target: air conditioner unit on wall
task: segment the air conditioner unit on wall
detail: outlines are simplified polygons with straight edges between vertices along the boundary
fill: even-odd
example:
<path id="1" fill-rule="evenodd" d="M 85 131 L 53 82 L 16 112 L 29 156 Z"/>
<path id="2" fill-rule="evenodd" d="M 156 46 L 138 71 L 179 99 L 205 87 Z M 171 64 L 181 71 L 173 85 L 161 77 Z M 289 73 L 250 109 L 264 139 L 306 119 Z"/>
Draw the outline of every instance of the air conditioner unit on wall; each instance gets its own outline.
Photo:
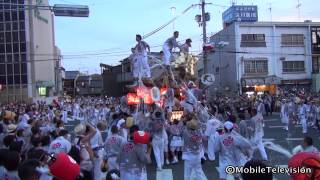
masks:
<path id="1" fill-rule="evenodd" d="M 285 61 L 287 59 L 284 57 L 280 57 L 280 59 L 279 57 L 280 61 Z"/>

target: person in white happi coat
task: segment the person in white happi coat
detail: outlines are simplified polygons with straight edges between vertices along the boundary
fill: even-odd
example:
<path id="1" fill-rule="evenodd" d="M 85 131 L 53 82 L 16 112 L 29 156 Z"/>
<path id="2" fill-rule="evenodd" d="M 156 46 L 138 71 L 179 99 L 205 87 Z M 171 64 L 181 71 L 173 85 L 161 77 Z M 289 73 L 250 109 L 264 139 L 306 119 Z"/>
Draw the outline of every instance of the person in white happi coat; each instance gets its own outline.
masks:
<path id="1" fill-rule="evenodd" d="M 119 164 L 120 168 L 120 180 L 147 180 L 147 176 L 146 165 L 147 164 L 151 163 L 151 157 L 150 159 L 151 150 L 150 145 L 147 149 L 147 151 L 145 151 L 145 146 L 142 144 L 138 144 L 134 143 L 133 138 L 133 133 L 137 131 L 139 131 L 139 127 L 135 125 L 130 128 L 129 132 L 129 137 L 128 142 L 124 143 L 121 147 L 117 160 Z"/>
<path id="2" fill-rule="evenodd" d="M 305 134 L 307 133 L 307 116 L 306 118 L 307 114 L 307 105 L 302 101 L 297 102 L 299 103 L 298 113 L 300 122 L 302 126 L 302 133 Z"/>
<path id="3" fill-rule="evenodd" d="M 252 139 L 250 139 L 250 140 L 252 144 L 254 149 L 258 149 L 259 152 L 263 160 L 267 161 L 268 159 L 267 154 L 265 150 L 265 148 L 262 142 L 263 137 L 264 135 L 264 131 L 263 127 L 264 121 L 263 117 L 259 112 L 258 114 L 256 109 L 252 109 L 252 113 L 251 124 L 253 124 L 253 130 L 254 134 Z"/>
<path id="4" fill-rule="evenodd" d="M 213 161 L 217 158 L 215 158 L 215 153 L 214 144 L 216 140 L 219 136 L 219 133 L 217 132 L 218 128 L 222 127 L 224 125 L 218 119 L 214 118 L 209 120 L 208 120 L 206 124 L 205 136 L 208 138 L 208 143 L 207 152 L 209 160 Z"/>
<path id="5" fill-rule="evenodd" d="M 185 60 L 184 65 L 185 63 L 186 67 L 189 67 L 190 63 L 188 60 L 189 54 L 189 49 L 191 46 L 192 41 L 191 39 L 187 39 L 183 45 L 181 45 L 180 49 L 180 53 L 183 53 Z"/>
<path id="6" fill-rule="evenodd" d="M 264 115 L 266 110 L 265 111 L 265 107 L 262 99 L 259 99 L 257 103 L 257 105 L 256 110 L 257 108 L 257 113 L 263 116 Z"/>
<path id="7" fill-rule="evenodd" d="M 215 151 L 220 153 L 219 154 L 219 176 L 221 180 L 226 180 L 227 176 L 226 169 L 227 166 L 241 166 L 245 165 L 241 161 L 241 156 L 239 152 L 241 152 L 247 156 L 249 156 L 251 148 L 250 142 L 243 137 L 239 134 L 235 132 L 233 132 L 233 127 L 234 127 L 233 123 L 232 123 L 228 121 L 224 123 L 224 134 L 218 136 L 215 141 L 214 146 Z M 234 179 L 239 179 L 239 174 L 234 174 L 232 175 L 236 178 Z"/>
<path id="8" fill-rule="evenodd" d="M 112 135 L 107 138 L 105 144 L 106 156 L 106 160 L 108 163 L 109 171 L 112 170 L 116 169 L 119 170 L 119 165 L 117 162 L 117 158 L 120 152 L 122 146 L 126 141 L 125 139 L 118 134 L 118 130 L 117 126 L 112 126 L 111 129 Z"/>
<path id="9" fill-rule="evenodd" d="M 64 122 L 62 123 L 67 123 L 68 121 L 68 112 L 67 107 L 65 107 L 62 112 L 62 115 L 61 120 Z"/>
<path id="10" fill-rule="evenodd" d="M 165 121 L 163 113 L 160 110 L 156 110 L 152 116 L 151 120 L 149 124 L 149 130 L 152 136 L 152 145 L 155 158 L 157 166 L 157 170 L 161 171 L 164 164 L 164 143 L 165 145 L 164 138 L 164 131 Z"/>
<path id="11" fill-rule="evenodd" d="M 49 153 L 59 154 L 59 153 L 63 152 L 67 154 L 68 154 L 71 149 L 71 145 L 72 147 L 70 140 L 71 137 L 67 130 L 60 130 L 59 135 L 54 141 L 52 141 L 49 147 Z"/>
<path id="12" fill-rule="evenodd" d="M 317 153 L 318 155 L 319 151 L 313 144 L 313 139 L 311 137 L 307 136 L 306 136 L 303 141 L 302 145 L 299 145 L 295 147 L 292 151 L 293 155 L 297 154 L 298 153 L 302 152 Z"/>
<path id="13" fill-rule="evenodd" d="M 167 117 L 170 121 L 172 115 L 172 111 L 174 106 L 174 89 L 170 87 L 168 87 L 167 91 L 164 95 L 165 99 L 164 100 L 164 104 L 165 112 L 167 113 Z"/>
<path id="14" fill-rule="evenodd" d="M 103 139 L 101 133 L 98 129 L 96 129 L 96 133 L 94 135 L 90 140 L 90 144 L 93 151 L 94 152 L 93 167 L 94 180 L 101 180 L 102 176 L 101 167 L 101 165 L 103 161 L 103 156 L 104 144 Z"/>
<path id="15" fill-rule="evenodd" d="M 79 119 L 80 115 L 80 107 L 79 103 L 75 102 L 73 108 L 73 119 Z"/>
<path id="16" fill-rule="evenodd" d="M 196 109 L 197 105 L 197 100 L 193 92 L 193 88 L 195 88 L 195 85 L 191 80 L 188 84 L 188 86 L 184 93 L 185 95 L 185 101 L 184 99 L 181 103 L 182 108 L 183 107 L 185 112 L 187 113 L 191 113 Z"/>
<path id="17" fill-rule="evenodd" d="M 148 54 L 146 53 L 150 52 L 150 46 L 144 41 L 142 41 L 142 36 L 138 34 L 136 37 L 137 44 L 135 47 L 135 52 L 137 60 L 138 66 L 136 70 L 133 71 L 138 71 L 138 78 L 151 78 L 151 74 L 150 67 L 148 61 Z"/>
<path id="18" fill-rule="evenodd" d="M 204 151 L 203 142 L 204 137 L 201 130 L 199 121 L 195 119 L 192 119 L 186 123 L 186 128 L 183 129 L 182 134 L 182 138 L 184 142 L 182 157 L 184 161 L 184 180 L 189 180 L 191 179 L 191 175 L 192 171 L 194 173 L 193 175 L 197 180 L 201 180 L 206 179 L 206 177 L 203 171 L 201 163 L 201 160 L 204 155 Z"/>
<path id="19" fill-rule="evenodd" d="M 178 152 L 180 152 L 182 151 L 183 143 L 182 135 L 183 127 L 183 122 L 179 122 L 178 120 L 174 120 L 171 125 L 168 126 L 168 130 L 170 133 L 170 140 L 171 138 L 170 145 L 170 151 L 173 158 L 172 164 L 177 163 L 178 163 Z"/>
<path id="20" fill-rule="evenodd" d="M 286 127 L 284 129 L 288 131 L 289 117 L 289 111 L 288 102 L 287 104 L 286 100 L 283 100 L 282 104 L 281 105 L 281 111 L 280 115 L 281 119 L 281 122 L 285 124 Z"/>
<path id="21" fill-rule="evenodd" d="M 178 44 L 176 39 L 179 37 L 179 32 L 177 31 L 175 31 L 173 35 L 174 36 L 166 40 L 163 46 L 163 49 L 162 50 L 164 54 L 164 60 L 163 64 L 167 66 L 170 66 L 170 63 L 173 58 L 172 51 L 175 48 L 180 48 L 180 45 Z"/>

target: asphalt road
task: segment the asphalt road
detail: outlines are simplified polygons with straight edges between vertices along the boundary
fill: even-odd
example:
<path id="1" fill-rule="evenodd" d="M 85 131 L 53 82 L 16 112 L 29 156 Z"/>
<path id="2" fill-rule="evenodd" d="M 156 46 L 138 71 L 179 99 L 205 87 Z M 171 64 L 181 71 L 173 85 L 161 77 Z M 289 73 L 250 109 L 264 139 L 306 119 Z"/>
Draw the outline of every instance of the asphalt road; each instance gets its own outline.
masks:
<path id="1" fill-rule="evenodd" d="M 282 129 L 284 127 L 280 120 L 279 116 L 280 115 L 276 114 L 265 118 L 265 123 L 264 132 L 265 130 L 264 142 L 271 142 L 277 146 L 281 146 L 285 150 L 292 152 L 293 148 L 302 143 L 303 137 L 301 125 L 290 127 L 289 132 Z M 181 160 L 178 164 L 170 165 L 165 165 L 162 171 L 157 171 L 156 169 L 155 160 L 153 163 L 147 167 L 148 180 L 169 180 L 173 179 L 178 180 L 182 180 L 184 171 L 183 167 L 183 163 Z M 287 167 L 288 157 L 276 150 L 273 150 L 267 147 L 266 148 L 267 153 L 269 159 L 267 163 L 271 166 L 276 166 Z M 219 166 L 218 156 L 216 156 L 216 160 L 212 162 L 207 160 L 202 167 L 208 180 L 215 179 L 219 179 L 219 175 L 217 169 Z M 312 128 L 308 128 L 308 135 L 313 137 L 315 146 L 319 149 L 319 143 L 320 141 L 318 132 Z M 288 175 L 284 174 L 274 174 L 274 179 L 279 180 L 289 180 L 291 179 Z M 68 129 L 73 129 L 74 125 L 79 122 L 72 121 L 67 124 Z M 256 152 L 254 156 L 259 159 L 259 153 Z M 234 179 L 230 175 L 227 179 Z"/>

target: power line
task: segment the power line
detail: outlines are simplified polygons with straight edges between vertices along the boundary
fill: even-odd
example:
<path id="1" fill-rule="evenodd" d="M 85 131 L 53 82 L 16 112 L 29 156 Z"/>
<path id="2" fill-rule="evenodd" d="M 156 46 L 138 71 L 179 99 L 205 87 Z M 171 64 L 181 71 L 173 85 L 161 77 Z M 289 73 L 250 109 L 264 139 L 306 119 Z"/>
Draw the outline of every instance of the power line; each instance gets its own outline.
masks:
<path id="1" fill-rule="evenodd" d="M 186 9 L 179 15 L 176 16 L 172 19 L 163 25 L 158 28 L 154 30 L 149 33 L 145 34 L 143 37 L 143 39 L 145 39 L 153 35 L 166 27 L 172 23 L 181 16 L 183 15 L 191 9 L 196 6 L 198 5 L 194 5 L 194 4 L 190 6 Z"/>

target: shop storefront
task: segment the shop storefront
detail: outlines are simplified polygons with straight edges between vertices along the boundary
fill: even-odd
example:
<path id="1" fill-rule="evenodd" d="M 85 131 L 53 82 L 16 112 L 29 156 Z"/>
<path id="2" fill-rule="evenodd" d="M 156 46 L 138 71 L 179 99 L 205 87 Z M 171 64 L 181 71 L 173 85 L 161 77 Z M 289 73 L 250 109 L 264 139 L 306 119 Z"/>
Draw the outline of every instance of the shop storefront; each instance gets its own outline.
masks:
<path id="1" fill-rule="evenodd" d="M 277 86 L 281 83 L 281 79 L 279 77 L 273 76 L 267 76 L 269 77 L 261 78 L 243 78 L 241 82 L 242 88 L 242 94 L 245 94 L 243 93 L 250 95 L 255 94 L 255 93 L 259 95 L 260 94 L 268 93 L 271 94 L 276 94 L 277 90 Z"/>
<path id="2" fill-rule="evenodd" d="M 302 79 L 298 80 L 283 80 L 281 81 L 281 85 L 280 87 L 284 90 L 303 90 L 308 92 L 309 90 L 310 92 L 312 81 L 312 79 Z"/>

